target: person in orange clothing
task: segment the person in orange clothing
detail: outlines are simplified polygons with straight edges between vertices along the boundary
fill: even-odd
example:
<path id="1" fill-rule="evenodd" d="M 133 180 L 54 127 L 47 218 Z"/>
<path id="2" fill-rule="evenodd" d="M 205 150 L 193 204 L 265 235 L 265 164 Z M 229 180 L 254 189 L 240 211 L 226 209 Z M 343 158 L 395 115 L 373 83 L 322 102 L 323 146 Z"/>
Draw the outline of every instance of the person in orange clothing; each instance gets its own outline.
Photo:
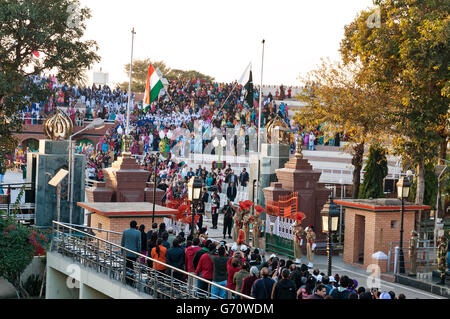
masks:
<path id="1" fill-rule="evenodd" d="M 162 239 L 158 238 L 156 247 L 153 248 L 151 252 L 151 258 L 158 261 L 165 263 L 166 263 L 166 260 L 167 248 L 162 245 Z M 154 262 L 153 264 L 153 268 L 158 271 L 162 272 L 166 272 L 167 267 L 159 263 Z"/>

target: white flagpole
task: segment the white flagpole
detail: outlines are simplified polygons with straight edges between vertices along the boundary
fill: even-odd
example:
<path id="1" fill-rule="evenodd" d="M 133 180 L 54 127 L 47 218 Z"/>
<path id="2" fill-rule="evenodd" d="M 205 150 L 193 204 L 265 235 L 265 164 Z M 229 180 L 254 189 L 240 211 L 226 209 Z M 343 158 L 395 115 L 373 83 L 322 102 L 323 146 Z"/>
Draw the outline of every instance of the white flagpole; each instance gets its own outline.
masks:
<path id="1" fill-rule="evenodd" d="M 259 204 L 259 197 L 260 189 L 261 171 L 260 173 L 261 167 L 261 134 L 260 136 L 261 128 L 262 106 L 262 99 L 263 77 L 264 55 L 264 49 L 265 41 L 263 38 L 262 43 L 263 47 L 262 52 L 261 76 L 260 88 L 259 93 L 259 106 L 258 127 L 258 132 L 257 136 L 258 146 L 258 171 L 257 190 L 255 198 L 256 198 L 256 203 Z"/>
<path id="2" fill-rule="evenodd" d="M 134 38 L 134 34 L 135 36 L 134 26 L 131 32 L 132 34 L 132 38 L 131 57 L 130 70 L 130 74 L 129 79 L 130 77 L 129 83 L 128 98 L 127 113 L 127 117 L 125 134 L 128 135 L 129 135 L 130 132 L 129 127 L 130 112 L 131 96 L 132 92 L 131 91 L 132 75 L 133 63 L 133 58 Z"/>
<path id="3" fill-rule="evenodd" d="M 258 154 L 260 154 L 261 150 L 261 138 L 260 134 L 261 128 L 262 106 L 262 97 L 263 79 L 264 53 L 264 49 L 265 41 L 263 38 L 262 43 L 263 47 L 262 51 L 262 55 L 261 74 L 261 78 L 259 96 L 259 106 L 258 133 Z"/>

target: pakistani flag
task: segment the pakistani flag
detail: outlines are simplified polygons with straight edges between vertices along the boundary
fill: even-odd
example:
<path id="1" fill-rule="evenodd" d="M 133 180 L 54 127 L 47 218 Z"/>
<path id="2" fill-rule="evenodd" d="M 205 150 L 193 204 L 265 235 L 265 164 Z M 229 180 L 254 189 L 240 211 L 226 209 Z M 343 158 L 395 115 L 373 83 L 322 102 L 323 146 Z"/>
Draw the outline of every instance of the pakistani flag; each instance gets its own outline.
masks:
<path id="1" fill-rule="evenodd" d="M 144 111 L 147 112 L 150 105 L 153 102 L 158 98 L 160 92 L 163 88 L 163 84 L 158 74 L 151 64 L 150 64 L 148 73 L 145 93 L 144 98 Z"/>
<path id="2" fill-rule="evenodd" d="M 252 67 L 251 63 L 250 63 L 239 80 L 238 83 L 241 85 L 243 85 L 246 91 L 245 96 L 245 100 L 248 104 L 250 108 L 254 106 L 254 98 L 253 100 L 254 93 L 253 86 L 252 71 Z"/>

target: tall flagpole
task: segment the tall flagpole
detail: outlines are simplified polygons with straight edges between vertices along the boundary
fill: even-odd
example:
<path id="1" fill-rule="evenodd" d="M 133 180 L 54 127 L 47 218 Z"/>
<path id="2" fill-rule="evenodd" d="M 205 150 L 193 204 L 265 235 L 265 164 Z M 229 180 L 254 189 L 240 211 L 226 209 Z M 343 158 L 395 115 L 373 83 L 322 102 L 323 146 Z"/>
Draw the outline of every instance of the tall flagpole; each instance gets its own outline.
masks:
<path id="1" fill-rule="evenodd" d="M 132 93 L 131 90 L 132 78 L 133 60 L 134 38 L 134 34 L 135 36 L 134 26 L 131 32 L 132 34 L 131 59 L 130 65 L 129 84 L 128 96 L 127 113 L 127 118 L 126 122 L 125 139 L 124 152 L 127 156 L 131 154 L 130 146 L 131 148 L 130 141 L 130 128 L 129 130 L 130 114 L 131 97 Z"/>
<path id="2" fill-rule="evenodd" d="M 264 51 L 265 41 L 263 38 L 262 43 L 263 47 L 262 52 L 261 76 L 260 88 L 259 93 L 259 106 L 258 127 L 258 132 L 257 136 L 258 146 L 258 173 L 257 188 L 256 201 L 259 205 L 259 196 L 260 190 L 261 168 L 261 134 L 260 136 L 261 128 L 262 106 L 262 98 L 263 80 L 264 58 Z"/>
<path id="3" fill-rule="evenodd" d="M 265 41 L 263 38 L 262 43 L 263 47 L 262 51 L 262 55 L 261 74 L 260 90 L 259 95 L 259 116 L 258 123 L 258 154 L 260 154 L 261 150 L 261 138 L 260 133 L 261 127 L 262 107 L 262 97 L 263 79 L 264 59 L 264 51 Z"/>

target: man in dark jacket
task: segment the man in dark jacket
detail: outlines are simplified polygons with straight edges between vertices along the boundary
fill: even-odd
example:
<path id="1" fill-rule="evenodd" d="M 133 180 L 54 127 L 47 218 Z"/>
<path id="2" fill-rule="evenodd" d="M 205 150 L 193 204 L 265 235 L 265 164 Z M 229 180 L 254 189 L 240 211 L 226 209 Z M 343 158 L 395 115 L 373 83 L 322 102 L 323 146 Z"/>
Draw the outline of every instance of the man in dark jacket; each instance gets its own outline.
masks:
<path id="1" fill-rule="evenodd" d="M 290 273 L 288 269 L 284 269 L 281 273 L 281 275 L 282 279 L 275 283 L 273 287 L 272 294 L 272 299 L 296 299 L 296 293 L 297 291 L 295 283 L 293 280 L 289 279 L 289 275 Z"/>
<path id="2" fill-rule="evenodd" d="M 213 277 L 212 281 L 216 284 L 225 287 L 227 283 L 227 278 L 228 274 L 227 269 L 227 263 L 229 258 L 225 256 L 225 246 L 219 245 L 218 248 L 218 256 L 214 256 L 210 255 L 213 263 Z M 226 298 L 226 291 L 215 286 L 211 286 L 211 295 L 212 293 L 211 299 L 215 299 L 219 296 L 222 300 Z"/>
<path id="3" fill-rule="evenodd" d="M 166 260 L 167 264 L 182 270 L 184 269 L 185 258 L 185 254 L 184 250 L 180 247 L 178 239 L 174 239 L 173 242 L 173 247 L 171 248 L 167 251 Z M 182 281 L 184 276 L 182 273 L 178 272 L 174 272 L 174 277 L 179 280 Z"/>
<path id="4" fill-rule="evenodd" d="M 232 238 L 231 233 L 231 231 L 233 226 L 233 222 L 234 212 L 235 214 L 234 208 L 230 200 L 228 200 L 227 204 L 224 206 L 222 210 L 224 215 L 223 226 L 223 239 L 225 239 L 227 231 L 228 233 L 228 238 L 230 239 Z"/>
<path id="5" fill-rule="evenodd" d="M 229 201 L 234 202 L 235 199 L 237 195 L 237 189 L 234 183 L 230 183 L 227 190 L 227 197 Z"/>
<path id="6" fill-rule="evenodd" d="M 275 283 L 275 281 L 269 277 L 269 272 L 268 268 L 265 267 L 261 269 L 261 278 L 255 281 L 252 288 L 251 296 L 255 298 L 256 299 L 270 299 L 273 286 Z"/>
<path id="7" fill-rule="evenodd" d="M 246 173 L 246 168 L 243 168 L 243 169 L 240 175 L 239 180 L 240 186 L 245 187 L 247 187 L 249 179 L 249 175 L 247 171 Z"/>
<path id="8" fill-rule="evenodd" d="M 326 295 L 326 289 L 325 285 L 321 284 L 320 284 L 316 286 L 314 294 L 308 299 L 324 299 L 324 298 Z"/>

